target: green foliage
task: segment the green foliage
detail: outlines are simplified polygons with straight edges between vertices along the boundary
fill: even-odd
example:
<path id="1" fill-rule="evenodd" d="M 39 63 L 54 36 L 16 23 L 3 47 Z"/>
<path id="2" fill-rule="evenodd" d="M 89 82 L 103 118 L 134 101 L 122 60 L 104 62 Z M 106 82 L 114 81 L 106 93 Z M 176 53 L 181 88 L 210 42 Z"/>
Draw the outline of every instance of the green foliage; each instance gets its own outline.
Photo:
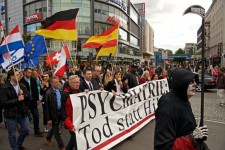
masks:
<path id="1" fill-rule="evenodd" d="M 185 61 L 185 58 L 174 58 L 173 61 L 180 63 L 181 62 Z M 185 51 L 183 49 L 179 48 L 175 53 L 176 54 L 185 54 Z"/>
<path id="2" fill-rule="evenodd" d="M 172 55 L 173 53 L 173 51 L 171 50 L 167 50 L 168 55 Z"/>
<path id="3" fill-rule="evenodd" d="M 175 53 L 176 54 L 185 54 L 185 51 L 183 49 L 179 48 Z"/>

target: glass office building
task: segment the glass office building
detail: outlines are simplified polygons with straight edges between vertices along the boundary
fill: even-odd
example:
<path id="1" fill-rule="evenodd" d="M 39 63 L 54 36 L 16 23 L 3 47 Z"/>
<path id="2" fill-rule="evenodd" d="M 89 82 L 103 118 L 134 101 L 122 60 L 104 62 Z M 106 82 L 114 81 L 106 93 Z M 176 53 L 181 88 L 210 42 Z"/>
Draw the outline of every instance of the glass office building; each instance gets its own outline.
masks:
<path id="1" fill-rule="evenodd" d="M 22 0 L 22 15 L 23 35 L 29 35 L 34 36 L 36 30 L 41 29 L 41 21 L 45 20 L 45 18 L 52 15 L 57 12 L 64 10 L 75 8 L 80 8 L 76 19 L 77 21 L 78 40 L 77 43 L 75 41 L 71 42 L 67 42 L 73 55 L 77 52 L 78 56 L 82 57 L 84 59 L 91 54 L 96 55 L 96 50 L 91 48 L 82 48 L 82 45 L 86 42 L 89 37 L 93 35 L 100 34 L 108 29 L 113 26 L 116 22 L 120 22 L 119 37 L 117 57 L 118 60 L 131 61 L 142 58 L 140 47 L 140 32 L 140 15 L 135 7 L 131 4 L 130 0 Z M 47 39 L 46 37 L 46 42 L 48 47 L 50 51 L 55 51 L 61 48 L 62 42 L 61 40 Z M 12 0 L 5 1 L 9 7 Z M 13 27 L 13 19 L 9 24 Z M 12 11 L 9 8 L 8 11 Z"/>

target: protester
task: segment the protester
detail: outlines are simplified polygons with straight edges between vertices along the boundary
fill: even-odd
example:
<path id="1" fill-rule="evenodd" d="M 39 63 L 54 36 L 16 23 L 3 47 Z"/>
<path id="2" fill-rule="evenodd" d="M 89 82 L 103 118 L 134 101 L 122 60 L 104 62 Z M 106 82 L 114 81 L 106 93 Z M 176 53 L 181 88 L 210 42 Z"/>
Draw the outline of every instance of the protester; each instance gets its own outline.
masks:
<path id="1" fill-rule="evenodd" d="M 151 80 L 151 81 L 154 80 L 158 80 L 158 74 L 153 74 Z"/>
<path id="2" fill-rule="evenodd" d="M 150 81 L 149 71 L 147 70 L 145 70 L 142 75 L 140 79 L 139 80 L 140 84 L 146 83 L 146 82 Z"/>
<path id="3" fill-rule="evenodd" d="M 150 79 L 154 73 L 154 67 L 150 67 L 149 72 L 149 73 Z"/>
<path id="4" fill-rule="evenodd" d="M 217 80 L 217 94 L 220 107 L 221 106 L 225 106 L 225 69 L 221 67 L 219 70 L 219 72 Z"/>
<path id="5" fill-rule="evenodd" d="M 61 150 L 65 150 L 65 148 L 63 142 L 63 141 L 59 132 L 59 127 L 60 121 L 63 121 L 66 117 L 65 113 L 63 109 L 63 105 L 64 105 L 62 98 L 62 93 L 59 89 L 59 78 L 55 76 L 54 76 L 50 79 L 51 87 L 51 88 L 47 90 L 45 97 L 45 109 L 44 109 L 46 117 L 47 122 L 49 126 L 53 126 L 52 127 L 49 131 L 46 137 L 46 142 L 50 147 L 52 144 L 51 138 L 52 138 L 53 134 L 58 144 L 59 149 Z"/>
<path id="6" fill-rule="evenodd" d="M 123 93 L 127 93 L 128 90 L 127 87 L 123 86 L 123 84 L 121 80 L 122 80 L 122 76 L 121 78 L 122 72 L 120 71 L 115 71 L 114 79 L 112 79 L 112 80 L 107 83 L 109 84 L 105 87 L 105 91 L 106 90 L 110 92 L 113 92 L 114 95 L 122 94 Z"/>
<path id="7" fill-rule="evenodd" d="M 156 69 L 155 70 L 155 75 L 156 73 L 159 77 L 161 75 L 163 68 L 162 70 L 161 65 L 158 65 Z"/>
<path id="8" fill-rule="evenodd" d="M 103 88 L 102 82 L 100 78 L 101 70 L 101 66 L 97 65 L 96 64 L 93 68 L 92 73 L 92 77 L 91 82 L 93 86 L 93 90 L 100 90 L 98 89 Z"/>
<path id="9" fill-rule="evenodd" d="M 41 103 L 42 101 L 43 114 L 43 118 L 44 132 L 48 133 L 46 132 L 50 131 L 48 130 L 46 117 L 44 111 L 45 113 L 45 95 L 47 90 L 51 87 L 50 80 L 50 76 L 47 72 L 43 74 L 43 79 L 41 83 L 41 91 L 40 93 L 42 96 L 43 97 Z"/>
<path id="10" fill-rule="evenodd" d="M 200 149 L 204 147 L 204 150 L 206 150 L 208 145 L 199 141 L 207 140 L 206 139 L 208 135 L 208 130 L 206 126 L 199 127 L 196 123 L 194 115 L 192 111 L 191 106 L 189 99 L 195 95 L 198 77 L 198 75 L 190 71 L 183 69 L 179 68 L 175 69 L 172 75 L 172 90 L 168 93 L 164 95 L 159 99 L 158 103 L 158 107 L 155 113 L 156 122 L 155 131 L 154 142 L 154 146 L 155 150 L 166 150 L 170 149 L 177 150 L 193 150 Z M 200 142 L 201 143 L 201 148 L 199 146 Z"/>
<path id="11" fill-rule="evenodd" d="M 1 104 L 4 110 L 4 116 L 8 132 L 8 139 L 12 150 L 26 150 L 26 149 L 23 145 L 23 143 L 26 137 L 29 133 L 29 130 L 30 126 L 27 111 L 28 113 L 27 109 L 29 101 L 29 93 L 24 85 L 21 83 L 18 84 L 19 73 L 16 69 L 15 73 L 12 68 L 8 73 L 7 76 L 8 80 L 7 82 L 2 88 L 0 92 L 0 96 Z M 18 139 L 16 139 L 16 135 L 17 123 L 19 123 L 21 127 L 21 131 L 19 137 L 18 135 Z"/>
<path id="12" fill-rule="evenodd" d="M 94 90 L 93 87 L 92 82 L 91 84 L 92 74 L 92 70 L 89 68 L 87 68 L 83 70 L 83 74 L 84 78 L 85 79 L 81 80 L 80 87 L 79 87 L 81 91 L 81 92 L 85 92 Z"/>
<path id="13" fill-rule="evenodd" d="M 41 89 L 41 82 L 42 78 L 40 77 L 39 72 L 37 69 L 34 69 L 33 72 L 33 78 L 36 79 L 38 91 L 39 97 L 39 101 L 43 100 L 42 99 L 42 97 L 40 93 Z"/>
<path id="14" fill-rule="evenodd" d="M 108 68 L 103 81 L 103 86 L 106 87 L 107 86 L 109 81 L 111 81 L 113 77 L 112 78 L 112 74 L 110 70 Z"/>
<path id="15" fill-rule="evenodd" d="M 78 76 L 77 75 L 73 75 L 69 77 L 69 87 L 68 87 L 65 89 L 64 90 L 63 98 L 66 104 L 64 108 L 66 111 L 67 117 L 64 122 L 66 128 L 68 129 L 71 136 L 66 148 L 66 150 L 70 150 L 74 149 L 77 150 L 77 145 L 75 133 L 75 128 L 73 124 L 73 109 L 70 97 L 68 96 L 71 94 L 75 94 L 80 92 L 79 88 L 80 82 L 80 80 Z"/>
<path id="16" fill-rule="evenodd" d="M 5 83 L 4 78 L 3 80 L 3 76 L 4 75 L 0 74 L 0 92 L 2 88 Z M 3 110 L 1 104 L 0 107 L 0 129 L 2 126 L 3 119 L 2 110 Z"/>
<path id="17" fill-rule="evenodd" d="M 32 69 L 30 68 L 25 68 L 24 71 L 24 75 L 21 79 L 20 82 L 24 84 L 28 90 L 30 95 L 29 105 L 29 109 L 32 114 L 34 127 L 34 133 L 35 137 L 43 137 L 43 133 L 41 131 L 40 133 L 39 122 L 39 114 L 38 110 L 37 105 L 40 101 L 39 100 L 39 95 L 37 85 L 36 79 L 32 77 Z"/>
<path id="18" fill-rule="evenodd" d="M 166 69 L 163 69 L 162 73 L 161 74 L 158 78 L 161 79 L 168 79 L 168 74 Z"/>
<path id="19" fill-rule="evenodd" d="M 132 65 L 131 63 L 131 67 L 130 70 L 124 77 L 123 81 L 128 80 L 128 85 L 129 89 L 130 89 L 139 85 L 139 79 L 137 73 L 138 64 L 137 63 L 133 63 Z"/>

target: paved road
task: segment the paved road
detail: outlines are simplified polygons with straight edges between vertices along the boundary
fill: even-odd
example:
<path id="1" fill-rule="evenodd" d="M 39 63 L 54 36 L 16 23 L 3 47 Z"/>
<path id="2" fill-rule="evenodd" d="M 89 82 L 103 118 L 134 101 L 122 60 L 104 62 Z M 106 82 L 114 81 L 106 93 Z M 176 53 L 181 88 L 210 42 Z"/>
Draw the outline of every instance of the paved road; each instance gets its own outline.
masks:
<path id="1" fill-rule="evenodd" d="M 212 91 L 207 91 L 205 94 L 205 119 L 210 121 L 205 121 L 205 124 L 208 126 L 209 130 L 209 136 L 207 142 L 211 150 L 225 150 L 225 107 L 220 107 L 217 100 L 216 95 L 216 91 L 214 90 L 210 90 Z M 152 121 L 137 133 L 135 134 L 133 139 L 131 140 L 126 140 L 124 141 L 112 148 L 112 150 L 153 150 L 153 143 L 154 131 L 155 121 Z M 51 147 L 48 147 L 45 143 L 45 138 L 43 137 L 34 137 L 33 132 L 33 126 L 31 126 L 31 131 L 30 136 L 26 138 L 24 145 L 25 146 L 30 150 L 57 150 L 57 144 L 53 137 L 53 144 L 55 144 Z M 7 136 L 7 130 L 3 127 L 4 128 L 0 128 L 0 150 L 10 150 L 8 141 Z M 193 98 L 191 100 L 193 111 L 195 114 L 196 118 L 198 118 L 200 113 L 200 93 L 196 93 L 198 94 Z M 62 136 L 65 143 L 66 145 L 67 143 L 69 138 L 69 134 L 66 130 L 62 129 Z M 42 128 L 43 130 L 43 125 Z"/>

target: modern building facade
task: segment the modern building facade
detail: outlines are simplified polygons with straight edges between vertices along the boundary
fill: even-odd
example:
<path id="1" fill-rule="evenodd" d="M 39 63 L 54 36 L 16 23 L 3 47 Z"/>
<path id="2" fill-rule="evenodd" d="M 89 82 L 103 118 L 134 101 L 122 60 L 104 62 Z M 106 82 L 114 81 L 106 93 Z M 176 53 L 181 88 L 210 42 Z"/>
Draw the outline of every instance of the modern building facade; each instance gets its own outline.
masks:
<path id="1" fill-rule="evenodd" d="M 7 0 L 3 1 L 5 5 L 5 11 L 2 16 L 5 21 L 6 30 L 9 32 L 16 24 L 20 25 L 22 34 L 34 36 L 36 30 L 41 29 L 41 21 L 45 20 L 45 18 L 52 15 L 57 12 L 64 10 L 75 8 L 80 8 L 76 20 L 77 20 L 78 42 L 67 42 L 74 57 L 75 53 L 83 59 L 87 59 L 87 56 L 96 55 L 96 50 L 87 48 L 83 49 L 82 46 L 87 40 L 92 35 L 100 34 L 108 29 L 113 26 L 116 22 L 120 22 L 119 37 L 117 56 L 117 60 L 132 61 L 136 59 L 141 60 L 142 56 L 142 53 L 140 49 L 141 42 L 140 21 L 140 15 L 138 11 L 130 1 L 131 0 L 72 0 L 68 1 L 64 0 L 26 0 L 20 1 Z M 46 39 L 46 43 L 48 47 L 50 52 L 60 49 L 62 45 L 62 41 L 58 40 L 50 39 Z"/>
<path id="2" fill-rule="evenodd" d="M 195 43 L 185 43 L 185 47 L 184 48 L 185 54 L 197 55 L 196 54 L 197 48 L 197 44 Z"/>
<path id="3" fill-rule="evenodd" d="M 140 14 L 140 21 L 141 19 L 140 28 L 141 35 L 140 48 L 141 49 L 143 56 L 143 61 L 149 61 L 152 55 L 153 57 L 154 53 L 154 31 L 152 27 L 150 25 L 145 16 L 145 11 L 146 11 L 145 7 L 145 3 L 136 3 L 138 4 L 134 4 L 134 5 L 138 10 Z"/>
<path id="4" fill-rule="evenodd" d="M 206 30 L 205 37 L 206 44 L 205 53 L 206 59 L 210 60 L 212 65 L 214 66 L 216 65 L 225 66 L 225 1 L 223 0 L 213 0 L 212 4 L 211 5 L 206 14 L 205 25 Z"/>

